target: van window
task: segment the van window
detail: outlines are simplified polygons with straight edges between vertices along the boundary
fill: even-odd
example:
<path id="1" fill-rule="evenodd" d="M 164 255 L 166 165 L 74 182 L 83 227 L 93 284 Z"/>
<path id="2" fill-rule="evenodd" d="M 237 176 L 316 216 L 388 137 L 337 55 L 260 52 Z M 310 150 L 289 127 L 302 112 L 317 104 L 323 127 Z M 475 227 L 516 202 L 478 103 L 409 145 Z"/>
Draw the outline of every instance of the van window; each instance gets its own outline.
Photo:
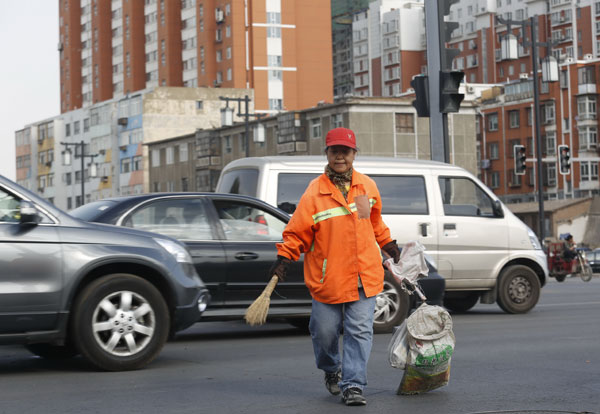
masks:
<path id="1" fill-rule="evenodd" d="M 277 207 L 290 214 L 294 212 L 301 197 L 311 181 L 321 175 L 317 173 L 280 173 L 278 176 L 277 201 Z"/>
<path id="2" fill-rule="evenodd" d="M 380 193 L 382 201 L 382 214 L 418 214 L 425 215 L 429 214 L 424 177 L 420 176 L 402 176 L 380 175 L 369 175 L 376 183 Z"/>
<path id="3" fill-rule="evenodd" d="M 479 216 L 494 217 L 493 210 L 493 200 L 474 182 L 467 178 L 459 177 L 439 177 L 439 184 L 443 202 L 444 210 L 444 214 L 448 216 Z"/>
<path id="4" fill-rule="evenodd" d="M 256 197 L 257 195 L 258 169 L 238 169 L 226 172 L 223 175 L 219 187 L 219 192 L 237 194 Z"/>

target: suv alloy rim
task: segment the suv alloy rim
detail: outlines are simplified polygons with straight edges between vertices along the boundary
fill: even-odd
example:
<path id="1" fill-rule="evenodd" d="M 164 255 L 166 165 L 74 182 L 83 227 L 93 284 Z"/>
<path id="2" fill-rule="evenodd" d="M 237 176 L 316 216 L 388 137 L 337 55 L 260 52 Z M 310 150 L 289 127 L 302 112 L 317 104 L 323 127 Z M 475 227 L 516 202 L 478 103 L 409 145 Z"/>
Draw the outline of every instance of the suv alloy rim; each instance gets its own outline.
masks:
<path id="1" fill-rule="evenodd" d="M 94 337 L 100 347 L 110 354 L 117 356 L 129 356 L 134 355 L 146 347 L 152 338 L 156 325 L 156 320 L 154 311 L 145 298 L 135 292 L 127 291 L 121 291 L 112 293 L 99 302 L 94 311 L 92 320 Z"/>

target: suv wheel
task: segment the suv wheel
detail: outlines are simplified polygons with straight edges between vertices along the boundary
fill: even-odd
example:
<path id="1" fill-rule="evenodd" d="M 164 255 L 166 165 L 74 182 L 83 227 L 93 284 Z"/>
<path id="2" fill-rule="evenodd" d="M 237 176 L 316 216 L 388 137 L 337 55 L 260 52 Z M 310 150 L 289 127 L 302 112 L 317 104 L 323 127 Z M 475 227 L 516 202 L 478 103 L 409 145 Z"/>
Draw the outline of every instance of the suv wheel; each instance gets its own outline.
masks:
<path id="1" fill-rule="evenodd" d="M 128 274 L 112 274 L 94 281 L 85 288 L 76 299 L 72 320 L 73 339 L 80 353 L 97 368 L 110 371 L 131 370 L 143 367 L 156 357 L 164 345 L 168 337 L 170 320 L 167 306 L 159 291 L 149 282 L 139 277 Z"/>
<path id="2" fill-rule="evenodd" d="M 376 296 L 376 303 L 375 307 L 373 328 L 375 333 L 382 333 L 391 332 L 394 326 L 400 325 L 408 315 L 409 309 L 409 296 L 402 288 L 400 283 L 396 280 L 392 274 L 386 270 L 385 273 L 383 291 Z"/>
<path id="3" fill-rule="evenodd" d="M 536 274 L 531 268 L 521 265 L 514 265 L 503 270 L 499 278 L 498 285 L 498 294 L 497 303 L 505 312 L 514 314 L 521 313 L 525 313 L 532 309 L 537 303 L 539 299 L 541 287 L 540 282 Z"/>

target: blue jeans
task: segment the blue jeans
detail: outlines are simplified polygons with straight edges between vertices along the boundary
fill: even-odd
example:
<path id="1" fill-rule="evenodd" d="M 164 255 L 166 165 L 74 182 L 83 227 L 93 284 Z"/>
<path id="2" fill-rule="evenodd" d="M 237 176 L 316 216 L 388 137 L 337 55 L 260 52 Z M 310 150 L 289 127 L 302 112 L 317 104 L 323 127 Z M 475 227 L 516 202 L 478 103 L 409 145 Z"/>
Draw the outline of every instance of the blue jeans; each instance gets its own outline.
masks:
<path id="1" fill-rule="evenodd" d="M 356 387 L 362 389 L 367 385 L 367 364 L 372 346 L 375 297 L 366 298 L 363 289 L 359 288 L 360 297 L 358 301 L 336 304 L 327 304 L 319 302 L 313 299 L 311 316 L 309 324 L 317 367 L 327 373 L 334 373 L 341 369 L 342 373 L 342 380 L 339 385 L 342 391 L 349 387 Z M 343 359 L 340 355 L 339 339 L 343 326 Z"/>

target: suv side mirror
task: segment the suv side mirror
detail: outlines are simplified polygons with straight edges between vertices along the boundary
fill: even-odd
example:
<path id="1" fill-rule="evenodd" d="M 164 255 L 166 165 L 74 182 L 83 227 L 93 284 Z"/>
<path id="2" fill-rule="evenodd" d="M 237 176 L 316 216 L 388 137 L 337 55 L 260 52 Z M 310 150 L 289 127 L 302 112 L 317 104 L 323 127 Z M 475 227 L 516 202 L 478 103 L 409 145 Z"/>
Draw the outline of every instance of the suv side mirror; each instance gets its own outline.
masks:
<path id="1" fill-rule="evenodd" d="M 495 200 L 493 203 L 493 212 L 495 217 L 503 218 L 504 217 L 504 213 L 502 207 L 502 206 L 499 200 Z"/>
<path id="2" fill-rule="evenodd" d="M 38 212 L 34 205 L 30 202 L 25 200 L 20 200 L 20 217 L 19 222 L 23 225 L 37 225 L 40 221 L 40 217 Z"/>

